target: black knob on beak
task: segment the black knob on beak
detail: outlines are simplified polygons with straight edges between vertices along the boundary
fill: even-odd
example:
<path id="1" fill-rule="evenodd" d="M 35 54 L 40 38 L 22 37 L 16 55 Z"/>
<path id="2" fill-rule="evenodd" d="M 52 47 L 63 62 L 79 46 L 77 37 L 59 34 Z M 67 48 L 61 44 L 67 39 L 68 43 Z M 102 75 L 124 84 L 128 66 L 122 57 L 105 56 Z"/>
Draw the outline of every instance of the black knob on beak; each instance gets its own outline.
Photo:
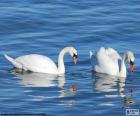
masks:
<path id="1" fill-rule="evenodd" d="M 73 54 L 73 58 L 74 64 L 77 64 L 77 55 L 75 54 Z"/>

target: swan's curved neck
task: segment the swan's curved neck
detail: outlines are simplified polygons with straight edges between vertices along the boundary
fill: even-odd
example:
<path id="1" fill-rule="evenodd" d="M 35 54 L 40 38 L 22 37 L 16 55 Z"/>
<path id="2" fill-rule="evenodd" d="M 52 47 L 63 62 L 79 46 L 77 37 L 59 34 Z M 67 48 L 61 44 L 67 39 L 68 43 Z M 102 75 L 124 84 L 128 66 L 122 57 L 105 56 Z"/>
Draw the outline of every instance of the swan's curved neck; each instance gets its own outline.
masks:
<path id="1" fill-rule="evenodd" d="M 60 53 L 58 59 L 58 73 L 61 74 L 65 73 L 64 59 L 64 57 L 65 53 L 66 53 L 70 52 L 70 48 L 68 47 L 64 48 Z"/>
<path id="2" fill-rule="evenodd" d="M 120 76 L 121 77 L 126 77 L 127 73 L 126 67 L 126 63 L 125 65 L 128 55 L 126 54 L 124 54 L 121 65 Z"/>

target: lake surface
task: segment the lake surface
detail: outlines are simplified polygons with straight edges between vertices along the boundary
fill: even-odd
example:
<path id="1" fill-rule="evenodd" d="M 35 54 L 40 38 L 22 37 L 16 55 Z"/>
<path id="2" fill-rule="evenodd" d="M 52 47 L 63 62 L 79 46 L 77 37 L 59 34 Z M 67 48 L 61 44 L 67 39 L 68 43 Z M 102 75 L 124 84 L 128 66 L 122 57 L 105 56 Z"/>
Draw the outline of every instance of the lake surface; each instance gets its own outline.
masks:
<path id="1" fill-rule="evenodd" d="M 82 116 L 121 116 L 125 115 L 125 109 L 140 109 L 140 34 L 140 0 L 129 0 L 125 1 L 119 0 L 80 0 L 76 1 L 72 0 L 22 0 L 21 1 L 15 0 L 1 0 L 0 3 L 0 112 L 3 113 L 44 113 L 47 115 L 56 116 L 73 116 L 77 115 Z M 43 74 L 33 73 L 25 73 L 21 74 L 11 71 L 12 65 L 4 58 L 3 54 L 6 53 L 15 58 L 21 55 L 33 53 L 46 55 L 53 59 L 57 63 L 58 55 L 62 48 L 67 46 L 74 46 L 78 51 L 78 64 L 74 65 L 69 55 L 65 55 L 66 74 L 62 77 Z M 95 74 L 92 70 L 89 57 L 89 50 L 97 51 L 101 46 L 115 48 L 121 55 L 128 50 L 132 50 L 135 54 L 136 60 L 134 73 L 130 73 L 128 69 L 128 77 L 124 80 L 113 79 L 109 76 L 105 75 Z M 73 84 L 77 87 L 77 91 L 72 91 Z"/>

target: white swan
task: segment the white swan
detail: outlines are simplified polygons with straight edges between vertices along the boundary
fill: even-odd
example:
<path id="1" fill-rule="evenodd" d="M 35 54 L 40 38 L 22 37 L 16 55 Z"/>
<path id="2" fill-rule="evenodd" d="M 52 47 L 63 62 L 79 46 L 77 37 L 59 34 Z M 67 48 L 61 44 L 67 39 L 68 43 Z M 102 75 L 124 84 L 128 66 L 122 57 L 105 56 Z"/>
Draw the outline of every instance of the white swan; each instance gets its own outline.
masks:
<path id="1" fill-rule="evenodd" d="M 46 56 L 35 54 L 26 55 L 18 57 L 19 58 L 14 59 L 5 54 L 6 55 L 4 55 L 6 59 L 10 61 L 14 66 L 15 67 L 26 71 L 28 70 L 34 72 L 44 73 L 53 74 L 64 74 L 65 72 L 64 59 L 63 61 L 65 53 L 70 53 L 70 54 L 72 57 L 75 64 L 77 63 L 77 52 L 75 48 L 73 47 L 67 47 L 63 49 L 60 53 L 58 59 L 58 69 L 55 63 L 49 58 Z"/>
<path id="2" fill-rule="evenodd" d="M 134 54 L 130 51 L 128 51 L 128 52 L 124 54 L 123 58 L 121 58 L 121 56 L 112 48 L 105 49 L 104 47 L 101 47 L 97 53 L 98 54 L 93 54 L 91 51 L 90 54 L 91 62 L 92 64 L 95 72 L 108 74 L 111 75 L 121 77 L 126 77 L 127 75 L 126 66 L 125 62 L 126 64 L 126 60 L 128 60 L 130 64 L 130 71 L 133 72 L 134 68 L 134 63 L 135 59 Z M 118 61 L 119 59 L 122 60 L 121 65 L 121 67 L 119 67 Z M 95 64 L 93 65 L 94 60 L 95 61 L 97 61 L 97 62 L 96 66 Z"/>

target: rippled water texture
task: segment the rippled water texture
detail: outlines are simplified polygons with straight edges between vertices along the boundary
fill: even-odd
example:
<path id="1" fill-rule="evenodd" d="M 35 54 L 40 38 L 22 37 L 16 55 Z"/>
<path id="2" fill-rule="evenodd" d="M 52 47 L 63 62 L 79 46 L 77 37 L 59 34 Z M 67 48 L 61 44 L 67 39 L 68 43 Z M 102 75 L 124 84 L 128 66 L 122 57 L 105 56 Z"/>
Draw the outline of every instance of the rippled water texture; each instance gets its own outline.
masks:
<path id="1" fill-rule="evenodd" d="M 92 115 L 101 116 L 120 116 L 125 115 L 125 108 L 140 108 L 140 94 L 139 90 L 140 86 L 140 58 L 140 46 L 140 0 L 82 0 L 24 0 L 1 0 L 0 3 L 0 112 L 4 112 L 9 113 L 13 112 L 18 113 L 45 113 L 49 115 L 66 116 L 78 115 L 81 116 L 94 116 Z M 26 54 L 35 53 L 46 55 L 53 59 L 57 63 L 58 55 L 61 49 L 66 46 L 74 46 L 78 51 L 78 64 L 74 65 L 69 55 L 65 56 L 66 75 L 61 76 L 33 73 L 16 73 L 11 70 L 12 66 L 2 55 L 6 53 L 15 58 L 15 57 Z M 89 50 L 97 51 L 102 46 L 115 48 L 121 55 L 128 50 L 132 50 L 135 54 L 136 59 L 135 66 L 135 72 L 133 73 L 128 72 L 128 77 L 126 79 L 114 79 L 107 75 L 95 74 L 92 70 L 89 58 Z M 72 91 L 72 85 L 76 85 L 77 91 Z"/>

